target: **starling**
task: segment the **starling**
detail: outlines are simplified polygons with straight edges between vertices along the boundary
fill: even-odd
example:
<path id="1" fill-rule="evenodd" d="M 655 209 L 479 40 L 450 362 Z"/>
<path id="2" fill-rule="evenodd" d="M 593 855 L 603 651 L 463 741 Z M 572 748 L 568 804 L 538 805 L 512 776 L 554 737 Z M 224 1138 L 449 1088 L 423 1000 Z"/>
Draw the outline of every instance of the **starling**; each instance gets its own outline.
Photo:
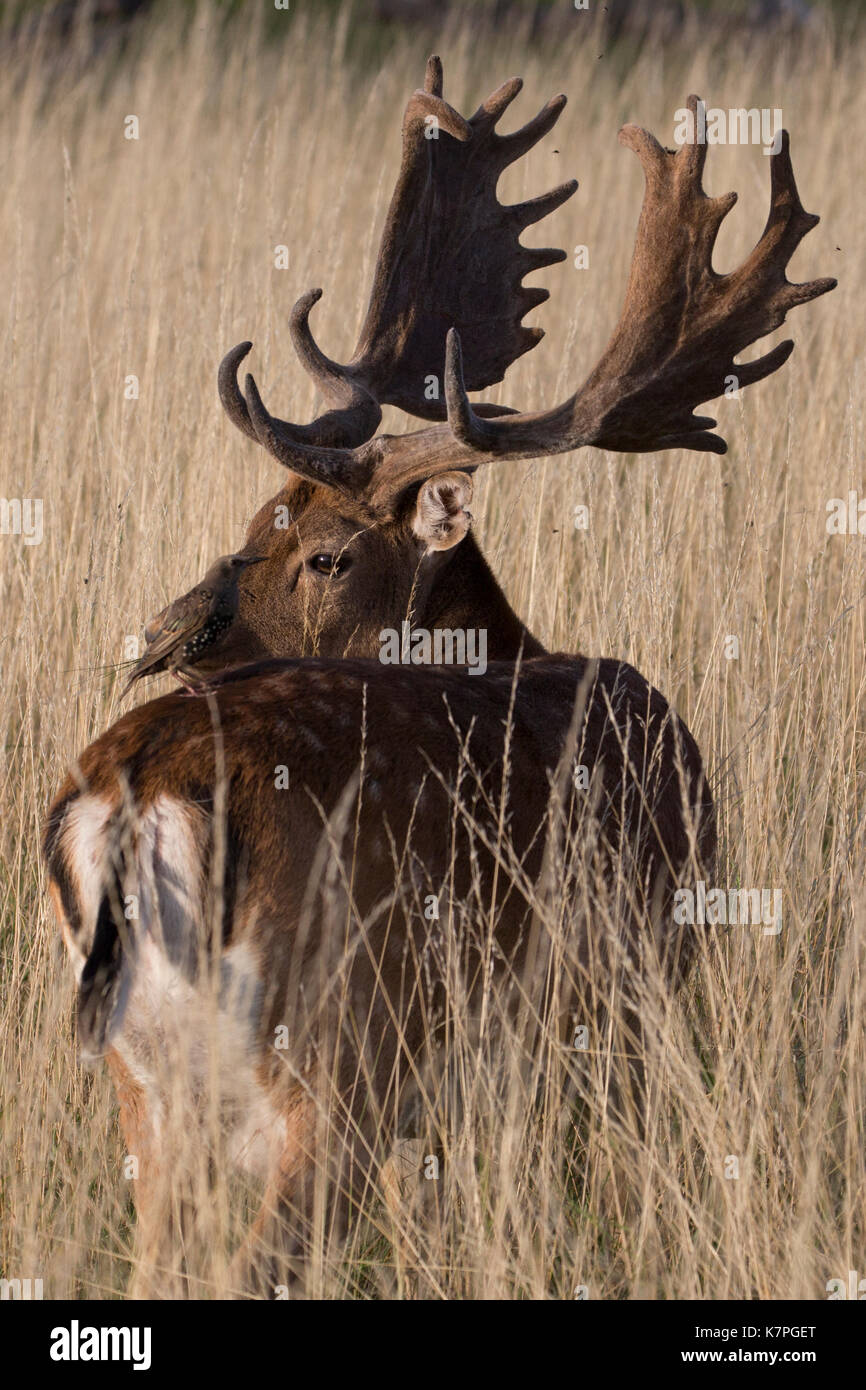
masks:
<path id="1" fill-rule="evenodd" d="M 165 670 L 171 671 L 188 690 L 196 689 L 191 669 L 206 651 L 215 644 L 231 625 L 238 611 L 239 597 L 238 580 L 245 568 L 266 558 L 262 556 L 233 555 L 220 558 L 208 571 L 201 582 L 187 593 L 174 601 L 148 623 L 145 633 L 147 645 L 121 694 L 122 699 L 141 677 Z"/>

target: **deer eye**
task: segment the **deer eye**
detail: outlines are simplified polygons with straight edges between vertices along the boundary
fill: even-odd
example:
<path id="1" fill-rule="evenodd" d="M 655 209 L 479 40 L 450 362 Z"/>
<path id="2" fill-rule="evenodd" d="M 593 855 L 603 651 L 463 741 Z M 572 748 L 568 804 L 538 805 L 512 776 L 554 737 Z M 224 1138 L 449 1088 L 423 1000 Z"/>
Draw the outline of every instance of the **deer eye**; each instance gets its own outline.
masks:
<path id="1" fill-rule="evenodd" d="M 307 560 L 308 567 L 321 574 L 328 576 L 336 576 L 342 574 L 349 567 L 350 561 L 345 555 L 333 555 L 329 553 L 317 553 Z"/>

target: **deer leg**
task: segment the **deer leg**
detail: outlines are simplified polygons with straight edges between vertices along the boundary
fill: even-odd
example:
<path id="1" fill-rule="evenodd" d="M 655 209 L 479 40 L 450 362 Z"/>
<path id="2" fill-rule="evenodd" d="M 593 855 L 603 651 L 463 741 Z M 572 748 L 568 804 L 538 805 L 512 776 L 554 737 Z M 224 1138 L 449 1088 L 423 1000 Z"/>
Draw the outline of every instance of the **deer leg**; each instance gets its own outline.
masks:
<path id="1" fill-rule="evenodd" d="M 182 1298 L 190 1295 L 189 1256 L 197 1224 L 197 1210 L 201 1203 L 196 1201 L 193 1186 L 178 1178 L 179 1163 L 170 1139 L 160 1135 L 154 1098 L 133 1076 L 119 1054 L 113 1048 L 106 1056 L 119 1104 L 120 1123 L 125 1145 L 124 1165 L 126 1174 L 133 1182 L 136 1217 L 135 1260 L 129 1296 L 137 1299 Z M 163 1161 L 166 1141 L 174 1154 L 170 1161 Z"/>
<path id="2" fill-rule="evenodd" d="M 152 1111 L 145 1088 L 135 1080 L 118 1052 L 111 1048 L 106 1058 L 118 1101 L 120 1124 L 125 1143 L 124 1176 L 132 1181 L 136 1216 L 135 1263 L 130 1289 L 130 1297 L 147 1299 L 159 1296 L 159 1257 L 169 1235 L 164 1205 L 159 1195 L 162 1185 Z"/>
<path id="3" fill-rule="evenodd" d="M 289 1291 L 296 1296 L 304 1296 L 307 1261 L 311 1252 L 315 1214 L 316 1148 L 316 1107 L 312 1096 L 296 1092 L 290 1097 L 285 1114 L 286 1140 L 268 1180 L 260 1208 L 232 1263 L 229 1277 L 231 1290 L 238 1295 L 263 1299 L 283 1298 Z"/>
<path id="4" fill-rule="evenodd" d="M 353 1224 L 371 1213 L 378 1195 L 379 1147 L 384 1140 L 368 1117 L 368 1097 L 356 1088 L 328 1113 L 308 1094 L 294 1096 L 286 1114 L 286 1143 L 267 1183 L 262 1205 L 233 1261 L 229 1280 L 234 1293 L 258 1298 L 317 1297 L 322 1284 L 338 1277 L 346 1239 Z"/>

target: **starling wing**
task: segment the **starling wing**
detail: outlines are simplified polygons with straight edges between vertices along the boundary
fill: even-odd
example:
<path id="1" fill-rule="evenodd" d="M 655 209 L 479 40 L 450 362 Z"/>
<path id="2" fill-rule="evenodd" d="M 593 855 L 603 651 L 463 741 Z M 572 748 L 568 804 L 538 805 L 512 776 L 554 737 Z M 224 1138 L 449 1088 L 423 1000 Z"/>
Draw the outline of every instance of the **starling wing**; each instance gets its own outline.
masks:
<path id="1" fill-rule="evenodd" d="M 121 700 L 136 682 L 147 674 L 155 673 L 166 665 L 172 654 L 200 631 L 207 618 L 208 604 L 201 601 L 196 612 L 186 605 L 183 611 L 168 615 L 158 635 L 149 645 L 137 663 L 121 694 Z"/>

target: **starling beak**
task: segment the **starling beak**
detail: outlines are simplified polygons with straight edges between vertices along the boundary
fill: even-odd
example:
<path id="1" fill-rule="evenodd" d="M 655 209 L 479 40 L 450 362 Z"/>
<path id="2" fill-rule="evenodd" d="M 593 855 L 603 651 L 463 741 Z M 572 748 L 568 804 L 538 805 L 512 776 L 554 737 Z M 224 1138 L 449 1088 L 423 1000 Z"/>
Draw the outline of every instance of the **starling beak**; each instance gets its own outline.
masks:
<path id="1" fill-rule="evenodd" d="M 146 625 L 147 646 L 120 695 L 122 699 L 137 681 L 147 676 L 169 669 L 190 691 L 195 689 L 193 668 L 202 655 L 222 637 L 236 617 L 239 603 L 239 578 L 245 568 L 266 558 L 262 556 L 234 555 L 220 558 L 208 571 L 201 582 L 172 603 Z"/>

